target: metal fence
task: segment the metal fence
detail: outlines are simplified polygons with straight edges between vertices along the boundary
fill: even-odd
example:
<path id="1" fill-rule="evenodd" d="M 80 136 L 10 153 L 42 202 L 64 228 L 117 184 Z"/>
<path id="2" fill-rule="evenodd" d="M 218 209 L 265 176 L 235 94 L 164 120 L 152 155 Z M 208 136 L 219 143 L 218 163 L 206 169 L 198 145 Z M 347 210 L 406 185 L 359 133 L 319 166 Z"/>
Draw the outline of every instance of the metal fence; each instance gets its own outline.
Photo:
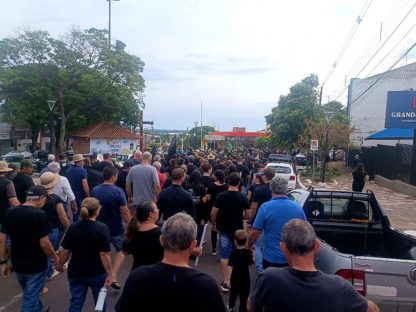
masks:
<path id="1" fill-rule="evenodd" d="M 354 155 L 358 154 L 364 165 L 367 172 L 372 180 L 376 174 L 391 180 L 399 180 L 404 182 L 410 184 L 412 155 L 412 145 L 398 144 L 396 146 L 378 145 L 374 147 L 362 147 L 360 152 L 354 151 L 350 151 L 348 159 L 348 164 L 351 168 Z"/>

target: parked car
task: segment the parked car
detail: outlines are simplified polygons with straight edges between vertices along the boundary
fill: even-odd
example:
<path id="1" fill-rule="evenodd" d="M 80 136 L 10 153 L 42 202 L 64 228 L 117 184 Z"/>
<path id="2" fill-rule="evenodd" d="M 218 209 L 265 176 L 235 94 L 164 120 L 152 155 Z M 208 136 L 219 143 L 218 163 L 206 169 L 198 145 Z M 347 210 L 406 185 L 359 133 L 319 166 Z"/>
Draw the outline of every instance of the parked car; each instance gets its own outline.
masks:
<path id="1" fill-rule="evenodd" d="M 265 166 L 272 168 L 275 172 L 275 176 L 278 176 L 283 178 L 287 180 L 288 182 L 288 186 L 289 190 L 292 190 L 296 188 L 297 177 L 292 165 L 288 163 L 270 163 Z"/>
<path id="2" fill-rule="evenodd" d="M 302 205 L 308 220 L 313 226 L 320 241 L 320 248 L 315 261 L 317 268 L 326 273 L 338 275 L 350 281 L 356 290 L 379 305 L 381 311 L 413 311 L 416 306 L 416 238 L 391 227 L 389 220 L 373 192 L 369 191 L 364 193 L 336 190 L 317 190 L 312 188 L 308 190 L 297 189 L 287 195 Z"/>
<path id="3" fill-rule="evenodd" d="M 292 165 L 294 172 L 296 172 L 296 165 L 294 160 L 292 156 L 285 154 L 270 154 L 268 157 L 268 162 L 271 163 L 287 163 Z"/>
<path id="4" fill-rule="evenodd" d="M 10 152 L 2 156 L 2 159 L 7 162 L 6 163 L 10 164 L 12 163 L 17 165 L 20 166 L 20 164 L 24 159 L 28 159 L 33 160 L 33 158 L 32 153 L 28 152 Z"/>
<path id="5" fill-rule="evenodd" d="M 294 157 L 296 165 L 303 166 L 307 166 L 308 162 L 308 161 L 307 157 L 303 154 L 298 154 Z"/>

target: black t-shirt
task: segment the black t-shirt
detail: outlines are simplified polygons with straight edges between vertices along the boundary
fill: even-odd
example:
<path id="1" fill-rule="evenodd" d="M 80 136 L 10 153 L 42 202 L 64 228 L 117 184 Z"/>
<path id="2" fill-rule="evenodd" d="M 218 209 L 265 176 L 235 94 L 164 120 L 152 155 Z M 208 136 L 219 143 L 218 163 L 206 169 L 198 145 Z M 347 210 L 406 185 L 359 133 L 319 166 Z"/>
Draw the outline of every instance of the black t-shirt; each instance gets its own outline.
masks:
<path id="1" fill-rule="evenodd" d="M 185 212 L 192 216 L 193 216 L 193 209 L 194 211 L 193 201 L 191 193 L 185 190 L 179 185 L 172 184 L 171 186 L 162 190 L 158 199 L 157 203 L 161 216 L 163 213 L 163 219 L 166 220 L 171 216 L 179 212 Z"/>
<path id="2" fill-rule="evenodd" d="M 159 262 L 159 263 L 149 266 L 143 266 L 136 269 L 132 272 L 127 280 L 121 297 L 116 306 L 116 312 L 134 312 L 138 311 L 149 312 L 179 311 L 184 312 L 224 312 L 225 310 L 221 294 L 216 281 L 211 277 L 204 273 L 191 268 L 173 266 Z"/>
<path id="3" fill-rule="evenodd" d="M 129 172 L 127 171 L 119 171 L 116 183 L 114 184 L 117 186 L 123 189 L 125 193 L 127 199 L 127 194 L 125 186 L 126 184 L 126 179 Z"/>
<path id="4" fill-rule="evenodd" d="M 6 214 L 2 230 L 2 232 L 8 235 L 11 240 L 11 257 L 13 268 L 16 272 L 26 274 L 39 273 L 47 269 L 47 257 L 40 245 L 40 239 L 48 235 L 51 231 L 47 216 L 45 212 L 38 208 L 30 206 L 21 205 L 13 208 L 9 208 Z"/>
<path id="5" fill-rule="evenodd" d="M 79 278 L 87 276 L 95 276 L 105 273 L 105 270 L 102 264 L 100 256 L 100 252 L 110 252 L 110 240 L 109 229 L 105 224 L 98 221 L 82 220 L 71 225 L 67 231 L 61 246 L 65 249 L 70 250 L 72 253 L 68 268 L 68 278 Z"/>
<path id="6" fill-rule="evenodd" d="M 236 191 L 228 191 L 220 193 L 217 197 L 214 203 L 214 207 L 218 208 L 217 223 L 217 229 L 222 232 L 232 234 L 239 229 L 243 229 L 243 215 L 244 211 L 250 209 L 250 204 L 247 198 L 243 193 Z"/>
<path id="7" fill-rule="evenodd" d="M 248 190 L 251 192 L 251 197 L 249 198 L 250 204 L 253 200 L 253 198 L 255 189 L 259 187 L 260 186 L 262 185 L 257 184 L 253 184 L 251 185 L 250 185 Z"/>
<path id="8" fill-rule="evenodd" d="M 96 168 L 98 169 L 96 170 L 103 171 L 104 168 L 108 166 L 114 167 L 114 164 L 112 162 L 105 160 L 104 160 L 100 162 L 99 163 Z"/>
<path id="9" fill-rule="evenodd" d="M 213 183 L 208 187 L 207 194 L 210 194 L 210 200 L 209 205 L 212 207 L 214 205 L 217 195 L 227 190 L 228 189 L 228 185 L 226 184 L 218 185 L 214 183 Z"/>
<path id="10" fill-rule="evenodd" d="M 27 174 L 19 172 L 12 180 L 14 184 L 16 192 L 17 197 L 20 203 L 22 204 L 26 202 L 26 193 L 30 187 L 34 186 L 34 184 L 33 180 L 31 176 Z"/>
<path id="11" fill-rule="evenodd" d="M 162 260 L 163 258 L 163 249 L 160 243 L 159 238 L 161 234 L 161 230 L 159 226 L 155 228 L 147 231 L 138 231 L 134 233 L 133 237 L 128 242 L 126 239 L 123 243 L 123 251 L 127 254 L 133 255 L 133 263 L 132 270 L 140 266 L 153 264 Z"/>
<path id="12" fill-rule="evenodd" d="M 206 188 L 208 188 L 211 184 L 212 182 L 213 184 L 213 180 L 212 177 L 208 176 L 206 176 L 202 175 L 200 179 L 200 183 Z"/>
<path id="13" fill-rule="evenodd" d="M 260 207 L 263 203 L 270 201 L 272 197 L 272 193 L 270 189 L 270 183 L 266 183 L 256 188 L 255 189 L 252 196 L 252 202 L 254 202 L 258 204 L 256 212 L 251 221 L 252 225 L 254 223 L 255 217 L 256 217 Z"/>
<path id="14" fill-rule="evenodd" d="M 250 283 L 249 266 L 254 263 L 253 258 L 249 250 L 245 249 L 236 249 L 231 252 L 230 257 L 228 261 L 228 266 L 231 266 L 233 268 L 231 276 L 231 280 L 232 284 L 236 285 L 246 283 L 244 284 Z"/>
<path id="15" fill-rule="evenodd" d="M 58 195 L 54 194 L 49 194 L 45 203 L 45 204 L 42 208 L 43 211 L 47 214 L 50 225 L 53 230 L 53 228 L 57 228 L 59 227 L 61 223 L 58 217 L 57 210 L 57 206 L 59 203 L 63 204 L 62 200 Z"/>
<path id="16" fill-rule="evenodd" d="M 198 167 L 191 163 L 190 162 L 187 166 L 187 174 L 190 175 L 191 175 L 191 174 L 194 170 L 198 169 Z"/>
<path id="17" fill-rule="evenodd" d="M 213 169 L 214 171 L 217 170 L 225 170 L 226 168 L 224 164 L 219 164 L 215 165 Z"/>
<path id="18" fill-rule="evenodd" d="M 252 294 L 251 301 L 255 312 L 260 311 L 271 312 L 275 311 L 298 312 L 358 312 L 363 312 L 367 311 L 367 300 L 356 291 L 349 282 L 341 277 L 334 275 L 328 275 L 319 271 L 299 271 L 289 267 L 283 268 L 268 268 L 257 281 L 255 288 Z"/>
<path id="19" fill-rule="evenodd" d="M 240 174 L 241 179 L 242 179 L 244 187 L 246 184 L 247 186 L 248 181 L 248 177 L 250 173 L 250 171 L 246 165 L 241 164 L 237 164 L 237 169 Z"/>

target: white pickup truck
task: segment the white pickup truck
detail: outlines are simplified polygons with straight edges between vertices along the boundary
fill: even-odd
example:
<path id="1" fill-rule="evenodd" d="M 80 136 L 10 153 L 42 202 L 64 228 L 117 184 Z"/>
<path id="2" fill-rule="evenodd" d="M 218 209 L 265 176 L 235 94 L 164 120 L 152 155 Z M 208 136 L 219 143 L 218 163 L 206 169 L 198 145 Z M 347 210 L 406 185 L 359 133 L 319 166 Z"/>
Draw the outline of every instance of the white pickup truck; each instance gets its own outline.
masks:
<path id="1" fill-rule="evenodd" d="M 321 243 L 321 247 L 316 259 L 316 267 L 326 273 L 339 275 L 350 281 L 357 291 L 377 303 L 383 312 L 399 312 L 416 311 L 416 238 L 392 228 L 388 219 L 376 197 L 371 191 L 361 193 L 344 191 L 316 190 L 312 188 L 308 190 L 301 190 L 297 189 L 289 193 L 288 196 L 302 205 L 309 222 L 312 224 Z"/>

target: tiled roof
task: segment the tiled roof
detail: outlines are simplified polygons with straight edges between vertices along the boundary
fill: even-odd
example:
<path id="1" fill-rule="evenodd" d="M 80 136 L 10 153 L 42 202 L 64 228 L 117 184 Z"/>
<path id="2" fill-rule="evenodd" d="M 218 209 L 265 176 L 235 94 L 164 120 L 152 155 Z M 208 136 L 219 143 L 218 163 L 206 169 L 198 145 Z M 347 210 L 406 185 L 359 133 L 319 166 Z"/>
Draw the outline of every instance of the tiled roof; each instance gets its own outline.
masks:
<path id="1" fill-rule="evenodd" d="M 75 137 L 93 138 L 108 139 L 136 139 L 140 138 L 140 136 L 126 129 L 106 121 L 104 121 L 94 124 L 70 134 L 70 136 Z"/>

